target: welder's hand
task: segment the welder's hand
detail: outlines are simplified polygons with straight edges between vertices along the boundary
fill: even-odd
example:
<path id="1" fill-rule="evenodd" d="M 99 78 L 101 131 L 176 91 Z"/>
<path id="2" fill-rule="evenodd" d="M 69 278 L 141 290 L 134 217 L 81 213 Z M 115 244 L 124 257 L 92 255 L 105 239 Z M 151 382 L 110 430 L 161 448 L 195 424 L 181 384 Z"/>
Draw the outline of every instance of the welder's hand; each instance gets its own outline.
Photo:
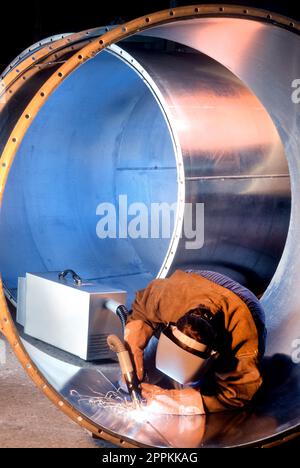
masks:
<path id="1" fill-rule="evenodd" d="M 153 334 L 153 330 L 151 327 L 141 320 L 134 320 L 126 325 L 125 330 L 124 339 L 127 344 L 132 355 L 133 356 L 138 379 L 142 382 L 144 371 L 144 361 L 143 363 L 144 350 Z"/>
<path id="2" fill-rule="evenodd" d="M 205 414 L 202 398 L 200 392 L 194 389 L 190 388 L 179 390 L 166 390 L 154 385 L 143 383 L 141 384 L 142 392 L 142 396 L 146 399 L 147 405 L 153 412 L 161 414 L 184 415 L 188 415 Z"/>

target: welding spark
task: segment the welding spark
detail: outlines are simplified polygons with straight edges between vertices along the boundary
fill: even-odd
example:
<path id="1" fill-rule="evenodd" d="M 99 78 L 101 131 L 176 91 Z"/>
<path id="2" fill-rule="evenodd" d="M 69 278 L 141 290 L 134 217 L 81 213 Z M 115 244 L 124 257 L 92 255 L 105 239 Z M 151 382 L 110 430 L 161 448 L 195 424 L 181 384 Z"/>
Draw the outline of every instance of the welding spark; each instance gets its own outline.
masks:
<path id="1" fill-rule="evenodd" d="M 124 415 L 126 412 L 126 416 L 142 422 L 145 418 L 143 416 L 144 413 L 142 405 L 140 409 L 136 409 L 133 403 L 122 396 L 121 397 L 120 389 L 117 389 L 117 391 L 112 390 L 106 393 L 106 394 L 94 391 L 95 390 L 90 389 L 94 396 L 90 395 L 85 395 L 81 394 L 76 390 L 71 390 L 70 394 L 72 398 L 76 398 L 79 404 L 86 404 L 100 408 L 107 409 L 111 410 L 120 415 Z"/>
<path id="2" fill-rule="evenodd" d="M 75 398 L 76 398 L 79 404 L 88 404 L 102 409 L 111 411 L 118 416 L 124 416 L 134 422 L 142 424 L 147 424 L 157 435 L 163 439 L 166 444 L 170 447 L 172 446 L 162 433 L 150 422 L 152 410 L 151 405 L 149 406 L 142 404 L 137 409 L 134 403 L 121 396 L 122 394 L 118 388 L 117 391 L 111 390 L 105 394 L 89 389 L 95 396 L 81 394 L 76 390 L 71 390 L 70 395 Z"/>

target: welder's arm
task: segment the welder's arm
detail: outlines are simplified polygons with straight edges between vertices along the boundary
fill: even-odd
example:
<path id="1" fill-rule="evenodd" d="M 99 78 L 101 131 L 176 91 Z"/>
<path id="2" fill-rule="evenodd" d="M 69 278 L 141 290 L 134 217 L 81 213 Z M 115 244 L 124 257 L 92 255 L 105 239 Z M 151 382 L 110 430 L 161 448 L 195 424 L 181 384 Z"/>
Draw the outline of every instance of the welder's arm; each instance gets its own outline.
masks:
<path id="1" fill-rule="evenodd" d="M 157 325 L 157 290 L 156 285 L 158 280 L 153 280 L 147 288 L 136 293 L 135 299 L 132 305 L 132 312 L 129 316 L 125 330 L 124 338 L 134 359 L 137 375 L 139 380 L 142 381 L 144 372 L 144 364 L 143 362 L 144 350 L 153 334 Z"/>
<path id="2" fill-rule="evenodd" d="M 194 414 L 203 414 L 211 412 L 219 412 L 228 410 L 242 408 L 251 401 L 254 395 L 261 385 L 262 379 L 256 364 L 256 356 L 246 356 L 240 358 L 235 371 L 230 373 L 216 375 L 217 383 L 217 392 L 212 396 L 203 395 L 198 389 L 187 388 L 182 390 L 167 390 L 153 385 L 142 383 L 142 395 L 146 400 L 152 412 L 163 414 L 189 415 Z"/>
<path id="3" fill-rule="evenodd" d="M 189 415 L 201 415 L 205 414 L 205 411 L 201 394 L 198 390 L 190 388 L 181 389 L 179 390 L 175 389 L 167 390 L 157 386 L 145 383 L 141 384 L 142 392 L 142 397 L 146 400 L 148 408 L 150 408 L 151 412 L 161 414 L 180 415 L 184 416 Z"/>
<path id="4" fill-rule="evenodd" d="M 252 400 L 262 383 L 262 379 L 261 374 L 258 368 L 257 354 L 244 356 L 239 357 L 234 371 L 222 374 L 216 374 L 216 393 L 212 396 L 206 395 L 202 395 L 204 405 L 206 412 L 218 412 L 237 408 L 243 408 Z"/>
<path id="5" fill-rule="evenodd" d="M 128 323 L 125 328 L 124 339 L 134 360 L 135 367 L 138 379 L 142 382 L 144 371 L 144 350 L 153 334 L 153 329 L 151 327 L 141 320 L 133 320 Z"/>
<path id="6" fill-rule="evenodd" d="M 232 315 L 228 329 L 230 335 L 231 349 L 233 354 L 229 360 L 223 356 L 223 363 L 217 362 L 215 376 L 215 390 L 213 395 L 205 395 L 204 390 L 202 394 L 205 408 L 207 412 L 216 412 L 245 407 L 252 400 L 262 383 L 262 377 L 259 369 L 260 365 L 260 357 L 258 351 L 258 345 L 259 341 L 258 332 L 251 314 L 242 307 L 238 307 Z"/>

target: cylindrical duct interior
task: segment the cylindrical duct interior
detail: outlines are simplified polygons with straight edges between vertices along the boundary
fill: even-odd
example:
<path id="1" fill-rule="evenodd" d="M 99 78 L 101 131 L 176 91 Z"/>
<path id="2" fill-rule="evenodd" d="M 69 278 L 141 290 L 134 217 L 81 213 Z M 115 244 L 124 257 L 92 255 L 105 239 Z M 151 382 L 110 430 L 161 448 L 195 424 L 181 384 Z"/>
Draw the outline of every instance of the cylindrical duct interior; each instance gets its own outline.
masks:
<path id="1" fill-rule="evenodd" d="M 105 280 L 113 278 L 114 284 L 133 292 L 158 274 L 166 257 L 173 232 L 176 213 L 180 211 L 183 199 L 178 200 L 180 185 L 180 156 L 184 158 L 185 203 L 204 203 L 205 217 L 204 245 L 199 245 L 200 231 L 191 242 L 191 248 L 185 248 L 186 236 L 172 259 L 171 267 L 191 268 L 198 265 L 229 273 L 261 294 L 273 276 L 285 244 L 289 221 L 290 192 L 287 162 L 277 130 L 262 104 L 240 80 L 224 67 L 207 56 L 189 48 L 179 51 L 175 43 L 168 41 L 169 50 L 156 50 L 157 43 L 142 51 L 132 44 L 128 45 L 130 56 L 122 47 L 106 51 L 86 63 L 70 76 L 46 102 L 28 131 L 17 154 L 8 182 L 2 212 L 1 235 L 8 248 L 2 252 L 1 264 L 5 283 L 10 290 L 17 289 L 17 279 L 30 271 L 58 271 L 70 266 L 87 279 Z M 171 206 L 178 201 L 177 209 L 170 213 L 169 235 L 159 232 L 157 238 L 151 237 L 151 206 L 162 202 Z M 131 233 L 130 215 L 144 214 L 136 204 L 144 204 L 149 214 L 149 224 Z M 110 230 L 116 217 L 116 229 Z M 105 227 L 108 237 L 102 238 Z M 203 226 L 195 226 L 199 232 Z"/>
<path id="2" fill-rule="evenodd" d="M 38 368 L 56 390 L 78 410 L 106 432 L 142 445 L 161 446 L 235 446 L 259 443 L 297 426 L 300 416 L 300 399 L 294 401 L 298 369 L 291 359 L 297 334 L 299 297 L 293 284 L 300 262 L 297 245 L 299 184 L 297 178 L 299 139 L 299 110 L 291 99 L 291 85 L 300 66 L 298 35 L 277 25 L 253 19 L 207 17 L 168 22 L 110 46 L 81 64 L 47 97 L 21 141 L 7 180 L 0 217 L 0 265 L 6 291 L 13 303 L 17 296 L 18 278 L 29 272 L 60 271 L 70 267 L 84 278 L 127 290 L 129 307 L 135 292 L 156 277 L 165 277 L 176 269 L 203 268 L 224 273 L 246 285 L 262 298 L 267 316 L 269 335 L 266 371 L 269 396 L 252 412 L 208 416 L 204 418 L 154 417 L 150 425 L 120 412 L 97 407 L 89 390 L 106 394 L 117 381 L 118 371 L 117 365 L 93 363 L 87 364 L 26 337 L 19 326 L 25 348 Z M 57 68 L 56 62 L 50 62 L 15 91 L 3 107 L 2 148 L 30 99 L 41 94 L 40 87 Z M 269 372 L 276 353 L 282 374 L 277 383 Z M 167 218 L 167 230 L 156 230 L 153 223 Z M 174 423 L 187 438 L 172 432 Z M 288 62 L 283 71 L 280 60 L 283 56 Z M 192 212 L 193 224 L 189 226 L 189 205 Z M 73 53 L 62 48 L 66 60 Z M 203 216 L 197 221 L 197 205 Z M 152 210 L 159 207 L 158 215 Z"/>
<path id="3" fill-rule="evenodd" d="M 58 271 L 71 267 L 86 279 L 113 279 L 114 284 L 133 290 L 142 287 L 156 275 L 167 252 L 169 239 L 147 239 L 148 233 L 140 232 L 144 238 L 133 239 L 126 219 L 122 223 L 122 217 L 134 203 L 142 203 L 150 209 L 151 203 L 176 203 L 177 197 L 176 163 L 171 135 L 160 106 L 147 86 L 131 68 L 112 53 L 105 51 L 75 72 L 47 101 L 28 132 L 17 155 L 11 172 L 2 213 L 2 238 L 9 242 L 10 248 L 2 253 L 1 261 L 4 281 L 11 290 L 17 288 L 17 278 L 29 271 Z M 109 224 L 102 227 L 98 225 L 105 214 Z M 9 253 L 11 249 L 16 253 L 13 262 Z M 109 237 L 103 238 L 105 228 L 108 232 Z M 113 225 L 116 217 L 117 230 Z M 111 213 L 111 220 L 106 216 Z"/>

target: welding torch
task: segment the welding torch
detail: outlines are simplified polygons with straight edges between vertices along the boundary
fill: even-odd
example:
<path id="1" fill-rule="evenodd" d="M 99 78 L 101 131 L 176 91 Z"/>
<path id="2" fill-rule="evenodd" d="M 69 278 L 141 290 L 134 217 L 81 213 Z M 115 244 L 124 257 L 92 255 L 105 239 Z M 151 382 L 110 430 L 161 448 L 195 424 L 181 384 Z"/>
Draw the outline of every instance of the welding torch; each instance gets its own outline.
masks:
<path id="1" fill-rule="evenodd" d="M 139 409 L 141 406 L 141 402 L 142 400 L 139 388 L 139 382 L 134 368 L 132 362 L 130 355 L 124 344 L 120 339 L 120 338 L 114 335 L 108 335 L 107 342 L 110 349 L 117 354 L 118 359 L 123 377 L 125 381 L 127 388 L 135 409 Z"/>
<path id="2" fill-rule="evenodd" d="M 117 354 L 118 359 L 123 377 L 125 382 L 130 396 L 135 408 L 139 408 L 142 400 L 139 388 L 139 381 L 130 356 L 129 352 L 126 348 L 124 343 L 115 335 L 111 335 L 107 337 L 107 342 L 110 349 Z M 124 331 L 126 325 L 127 317 L 129 313 L 125 306 L 112 299 L 108 299 L 105 303 L 105 307 L 115 313 L 119 318 L 122 324 Z"/>

